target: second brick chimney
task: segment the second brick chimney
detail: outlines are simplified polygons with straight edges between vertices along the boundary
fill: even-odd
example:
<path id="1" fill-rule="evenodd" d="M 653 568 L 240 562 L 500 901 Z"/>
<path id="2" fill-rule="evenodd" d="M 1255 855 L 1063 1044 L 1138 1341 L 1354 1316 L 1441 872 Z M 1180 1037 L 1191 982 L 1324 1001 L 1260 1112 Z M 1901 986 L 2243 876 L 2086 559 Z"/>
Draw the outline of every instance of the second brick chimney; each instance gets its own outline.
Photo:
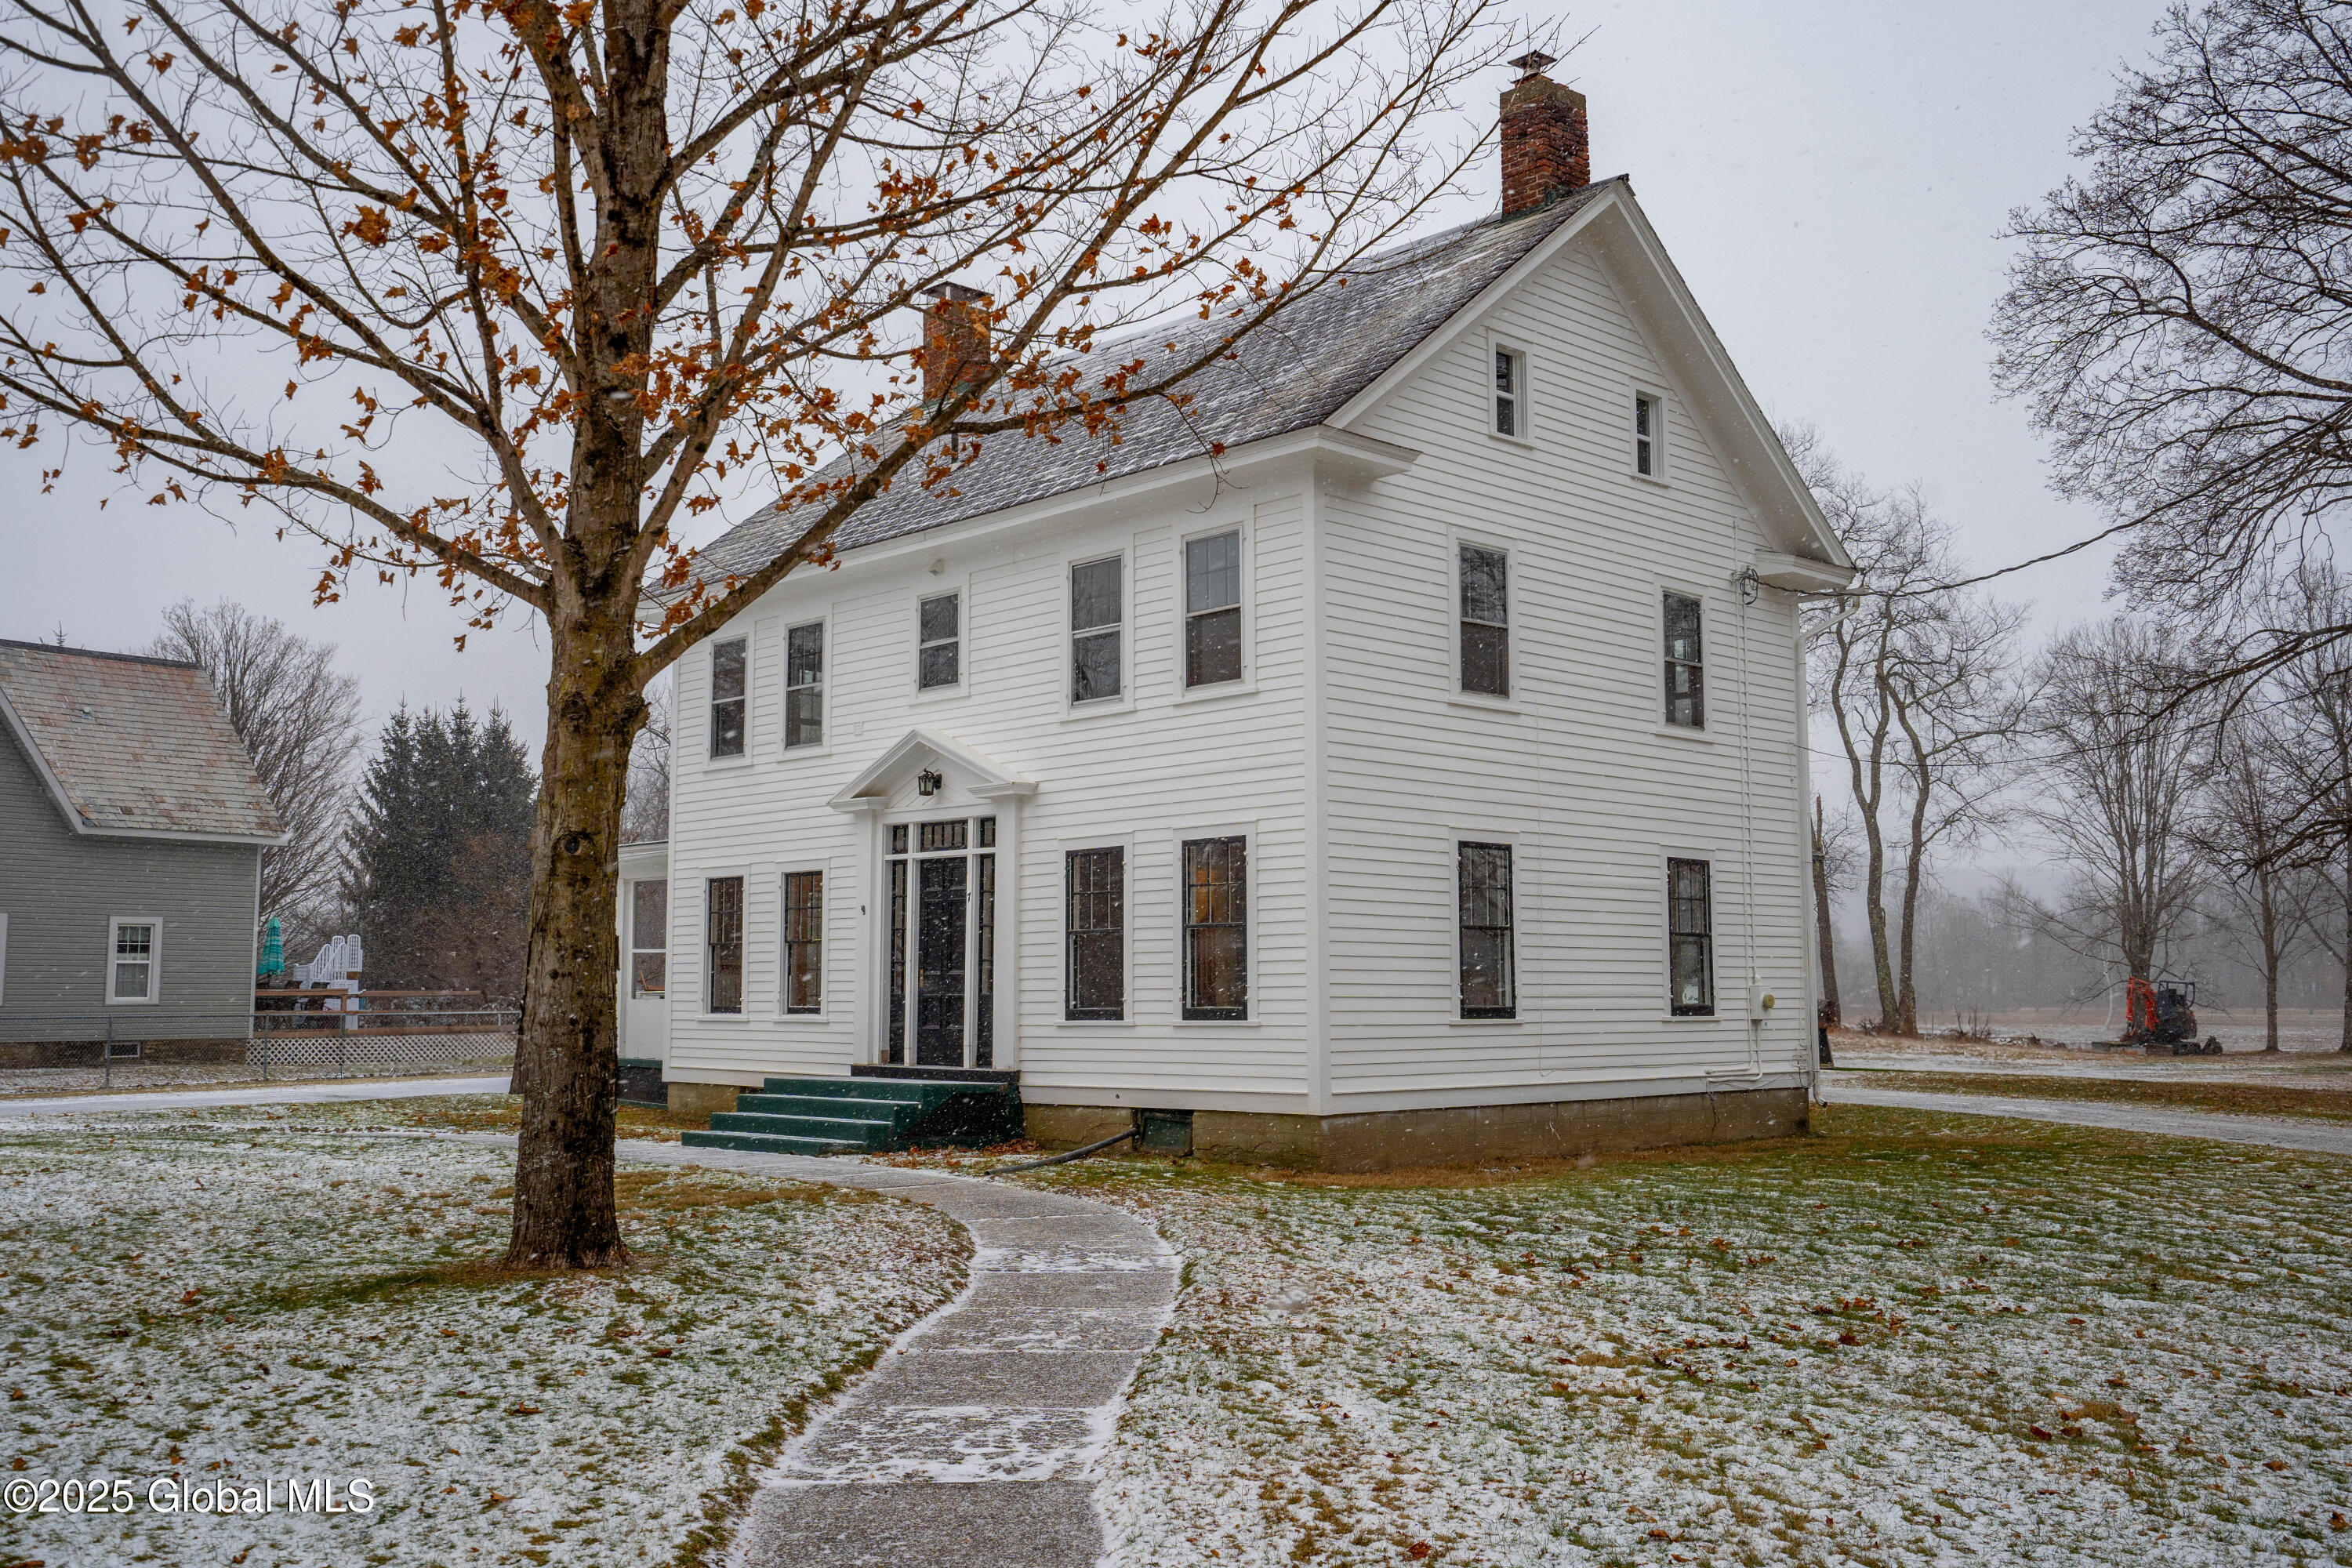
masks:
<path id="1" fill-rule="evenodd" d="M 991 353 L 991 325 L 987 294 L 954 282 L 940 282 L 922 290 L 933 301 L 925 310 L 924 344 L 921 353 L 924 405 L 931 408 L 987 372 Z"/>
<path id="2" fill-rule="evenodd" d="M 1586 99 L 1580 92 L 1555 82 L 1541 73 L 1556 59 L 1539 51 L 1532 51 L 1509 62 L 1523 74 L 1501 97 L 1502 215 L 1507 216 L 1539 206 L 1550 197 L 1590 184 L 1591 169 Z"/>

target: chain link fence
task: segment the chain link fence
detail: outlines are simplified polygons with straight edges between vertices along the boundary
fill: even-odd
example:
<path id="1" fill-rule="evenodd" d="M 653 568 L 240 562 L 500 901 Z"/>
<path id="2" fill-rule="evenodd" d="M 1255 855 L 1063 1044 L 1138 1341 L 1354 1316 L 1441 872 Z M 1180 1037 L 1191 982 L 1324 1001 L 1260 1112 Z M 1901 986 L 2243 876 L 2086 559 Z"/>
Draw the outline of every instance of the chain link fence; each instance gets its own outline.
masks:
<path id="1" fill-rule="evenodd" d="M 48 1093 L 98 1089 L 237 1083 L 275 1079 L 396 1076 L 446 1068 L 496 1068 L 512 1064 L 520 1014 L 512 1008 L 431 1009 L 411 1006 L 327 1011 L 317 1005 L 319 993 L 291 993 L 308 1006 L 262 1005 L 252 1013 L 145 1015 L 0 1012 L 0 1094 Z"/>

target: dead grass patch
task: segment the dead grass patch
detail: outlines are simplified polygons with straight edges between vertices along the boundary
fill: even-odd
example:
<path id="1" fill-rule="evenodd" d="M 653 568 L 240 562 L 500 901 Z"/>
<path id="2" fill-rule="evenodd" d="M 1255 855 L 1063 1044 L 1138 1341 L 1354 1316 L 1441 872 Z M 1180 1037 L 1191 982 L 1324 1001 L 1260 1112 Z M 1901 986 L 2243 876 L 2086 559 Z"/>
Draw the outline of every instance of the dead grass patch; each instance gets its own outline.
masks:
<path id="1" fill-rule="evenodd" d="M 1870 1088 L 1912 1092 L 1948 1093 L 2149 1106 L 2232 1114 L 2352 1121 L 2352 1084 L 2341 1089 L 2217 1082 L 2144 1080 L 1904 1071 L 1872 1069 L 1865 1081 Z"/>

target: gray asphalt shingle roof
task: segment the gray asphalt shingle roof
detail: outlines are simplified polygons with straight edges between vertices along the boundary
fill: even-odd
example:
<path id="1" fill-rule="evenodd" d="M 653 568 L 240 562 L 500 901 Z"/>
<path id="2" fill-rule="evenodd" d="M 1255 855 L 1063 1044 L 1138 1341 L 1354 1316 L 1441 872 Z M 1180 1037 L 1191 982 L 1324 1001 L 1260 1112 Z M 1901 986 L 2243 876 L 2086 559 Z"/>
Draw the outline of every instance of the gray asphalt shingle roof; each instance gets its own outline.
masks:
<path id="1" fill-rule="evenodd" d="M 977 458 L 927 490 L 908 468 L 891 489 L 861 508 L 835 537 L 844 552 L 957 522 L 1202 455 L 1218 442 L 1227 449 L 1322 424 L 1614 182 L 1604 180 L 1510 219 L 1486 218 L 1371 258 L 1284 311 L 1237 343 L 1233 355 L 1190 378 L 1181 388 L 1194 400 L 1181 412 L 1164 401 L 1139 402 L 1123 412 L 1117 440 L 1068 425 L 1055 440 L 1005 433 L 987 438 Z M 814 515 L 814 502 L 787 510 L 772 505 L 732 529 L 701 552 L 701 572 L 708 582 L 752 571 L 789 546 Z M 1195 322 L 1107 343 L 1083 358 L 1108 368 L 1173 341 L 1180 355 L 1196 354 L 1225 329 L 1220 322 Z M 841 458 L 818 474 L 821 480 L 851 471 L 850 459 Z"/>
<path id="2" fill-rule="evenodd" d="M 275 837 L 283 827 L 239 738 L 198 666 L 180 662 L 0 640 L 0 695 L 89 831 Z"/>

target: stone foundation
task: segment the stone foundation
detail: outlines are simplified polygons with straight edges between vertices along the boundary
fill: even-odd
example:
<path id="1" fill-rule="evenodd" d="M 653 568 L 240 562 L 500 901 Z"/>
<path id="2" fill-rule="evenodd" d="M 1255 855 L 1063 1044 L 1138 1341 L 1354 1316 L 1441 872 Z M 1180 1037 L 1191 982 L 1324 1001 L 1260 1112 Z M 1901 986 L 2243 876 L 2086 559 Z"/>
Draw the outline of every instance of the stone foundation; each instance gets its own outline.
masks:
<path id="1" fill-rule="evenodd" d="M 688 1115 L 719 1112 L 732 1112 L 736 1108 L 738 1096 L 745 1091 L 739 1086 L 671 1080 L 666 1084 L 667 1110 Z"/>
<path id="2" fill-rule="evenodd" d="M 1800 1134 L 1809 1126 L 1809 1104 L 1803 1088 L 1699 1093 L 1376 1112 L 1323 1117 L 1198 1110 L 1192 1118 L 1192 1152 L 1213 1160 L 1339 1173 L 1370 1172 L 1404 1167 L 1465 1165 L 1503 1159 L 1562 1157 L 1686 1144 L 1720 1143 Z M 1117 1108 L 1027 1105 L 1027 1135 L 1045 1147 L 1075 1147 L 1134 1126 L 1134 1112 Z"/>

